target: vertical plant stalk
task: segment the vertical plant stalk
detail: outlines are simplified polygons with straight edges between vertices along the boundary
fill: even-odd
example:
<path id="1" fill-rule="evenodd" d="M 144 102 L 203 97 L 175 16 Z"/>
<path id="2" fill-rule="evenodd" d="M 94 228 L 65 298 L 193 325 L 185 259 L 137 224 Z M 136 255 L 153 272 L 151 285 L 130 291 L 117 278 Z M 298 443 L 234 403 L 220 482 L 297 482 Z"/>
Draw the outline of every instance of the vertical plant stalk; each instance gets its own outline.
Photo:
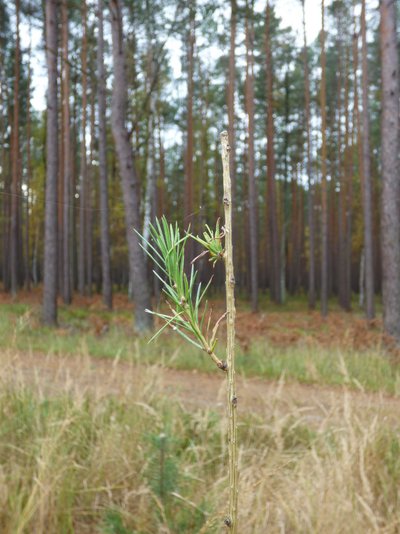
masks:
<path id="1" fill-rule="evenodd" d="M 235 371 L 235 317 L 236 313 L 235 306 L 234 290 L 235 284 L 233 258 L 232 235 L 232 190 L 229 164 L 230 152 L 228 133 L 225 131 L 220 134 L 223 171 L 224 208 L 225 226 L 225 250 L 224 255 L 226 278 L 226 300 L 227 322 L 227 344 L 226 348 L 227 368 L 227 381 L 228 425 L 229 474 L 229 516 L 225 519 L 225 523 L 230 529 L 233 534 L 237 534 L 238 474 L 237 445 L 237 405 Z"/>

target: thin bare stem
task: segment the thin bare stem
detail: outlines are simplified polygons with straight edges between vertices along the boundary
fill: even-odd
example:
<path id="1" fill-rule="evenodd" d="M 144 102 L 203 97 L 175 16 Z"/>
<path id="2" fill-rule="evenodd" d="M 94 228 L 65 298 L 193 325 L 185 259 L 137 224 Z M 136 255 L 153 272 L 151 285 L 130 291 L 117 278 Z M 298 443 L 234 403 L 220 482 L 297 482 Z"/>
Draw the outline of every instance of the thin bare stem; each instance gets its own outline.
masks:
<path id="1" fill-rule="evenodd" d="M 229 421 L 228 428 L 229 474 L 229 515 L 225 519 L 225 523 L 233 534 L 237 534 L 238 472 L 237 447 L 237 402 L 235 378 L 235 317 L 236 313 L 234 291 L 235 284 L 233 260 L 232 231 L 232 214 L 231 181 L 229 165 L 230 154 L 230 147 L 228 137 L 228 133 L 225 131 L 220 134 L 223 171 L 224 206 L 225 224 L 225 250 L 224 254 L 226 278 L 226 302 L 227 324 L 227 345 L 226 349 L 227 367 L 227 404 Z"/>

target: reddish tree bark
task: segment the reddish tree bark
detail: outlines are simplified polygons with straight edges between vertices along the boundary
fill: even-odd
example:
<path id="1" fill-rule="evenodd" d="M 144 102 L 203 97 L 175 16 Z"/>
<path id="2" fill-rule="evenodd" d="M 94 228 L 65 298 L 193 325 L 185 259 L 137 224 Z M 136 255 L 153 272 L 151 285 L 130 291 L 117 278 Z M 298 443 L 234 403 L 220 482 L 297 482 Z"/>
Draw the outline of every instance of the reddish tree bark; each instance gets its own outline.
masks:
<path id="1" fill-rule="evenodd" d="M 251 303 L 252 311 L 257 311 L 258 307 L 258 250 L 257 195 L 255 175 L 254 150 L 254 59 L 253 55 L 254 39 L 253 12 L 253 1 L 251 0 L 250 5 L 247 2 L 246 17 L 246 92 L 245 96 L 246 100 L 246 110 L 248 122 L 247 130 L 248 140 L 248 187 L 249 209 L 248 213 L 249 219 L 249 236 L 250 248 L 249 252 L 250 270 Z"/>
<path id="2" fill-rule="evenodd" d="M 79 215 L 79 240 L 78 263 L 78 289 L 80 294 L 83 295 L 85 291 L 86 283 L 85 271 L 86 247 L 87 201 L 87 150 L 86 139 L 87 117 L 87 7 L 86 0 L 82 1 L 82 26 L 83 30 L 82 37 L 81 62 L 82 72 L 82 131 L 81 150 L 80 173 Z"/>
<path id="3" fill-rule="evenodd" d="M 236 38 L 237 16 L 237 4 L 236 0 L 231 0 L 230 35 L 229 66 L 227 96 L 228 120 L 228 132 L 230 147 L 230 167 L 232 190 L 232 198 L 233 204 L 232 206 L 233 220 L 232 224 L 235 271 L 237 271 L 237 254 L 235 254 L 238 229 L 237 230 L 236 204 L 237 200 L 236 195 L 236 159 L 235 104 L 235 89 L 236 67 Z"/>
<path id="4" fill-rule="evenodd" d="M 320 104 L 322 125 L 321 126 L 322 141 L 321 152 L 321 244 L 321 312 L 322 316 L 327 316 L 328 312 L 328 217 L 327 184 L 327 170 L 326 161 L 327 157 L 326 138 L 326 64 L 325 41 L 325 7 L 324 0 L 321 3 L 322 20 L 321 41 L 321 68 L 322 72 L 320 90 Z"/>

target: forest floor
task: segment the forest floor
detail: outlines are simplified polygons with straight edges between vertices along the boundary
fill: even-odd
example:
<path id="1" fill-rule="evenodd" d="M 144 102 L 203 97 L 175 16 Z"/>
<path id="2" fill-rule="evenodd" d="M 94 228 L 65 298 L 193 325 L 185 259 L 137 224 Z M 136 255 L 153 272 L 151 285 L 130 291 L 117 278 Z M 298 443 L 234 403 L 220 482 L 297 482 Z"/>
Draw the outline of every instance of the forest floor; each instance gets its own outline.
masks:
<path id="1" fill-rule="evenodd" d="M 265 297 L 265 305 L 261 304 L 259 313 L 250 312 L 247 304 L 240 300 L 237 303 L 237 320 L 236 329 L 237 341 L 245 352 L 256 340 L 265 339 L 270 345 L 284 347 L 305 344 L 321 347 L 333 347 L 341 349 L 375 349 L 384 345 L 391 353 L 400 356 L 392 342 L 383 332 L 382 321 L 380 317 L 368 322 L 356 304 L 353 312 L 343 312 L 336 302 L 332 301 L 328 317 L 322 318 L 318 309 L 310 312 L 304 298 L 290 299 L 287 304 L 280 306 L 268 303 Z M 96 294 L 92 297 L 75 296 L 72 305 L 68 307 L 59 302 L 59 324 L 58 333 L 62 335 L 75 330 L 83 334 L 87 333 L 100 336 L 112 326 L 119 326 L 126 329 L 127 335 L 132 335 L 132 314 L 133 306 L 125 294 L 114 294 L 114 308 L 112 312 L 105 310 L 101 296 Z M 35 319 L 35 326 L 40 327 L 40 309 L 42 297 L 41 290 L 37 288 L 29 292 L 21 291 L 15 300 L 7 293 L 0 293 L 0 306 L 7 305 L 12 313 L 13 305 L 18 316 L 23 312 Z M 224 302 L 217 298 L 212 301 L 212 313 L 216 318 L 224 312 Z M 224 331 L 224 322 L 220 328 Z"/>

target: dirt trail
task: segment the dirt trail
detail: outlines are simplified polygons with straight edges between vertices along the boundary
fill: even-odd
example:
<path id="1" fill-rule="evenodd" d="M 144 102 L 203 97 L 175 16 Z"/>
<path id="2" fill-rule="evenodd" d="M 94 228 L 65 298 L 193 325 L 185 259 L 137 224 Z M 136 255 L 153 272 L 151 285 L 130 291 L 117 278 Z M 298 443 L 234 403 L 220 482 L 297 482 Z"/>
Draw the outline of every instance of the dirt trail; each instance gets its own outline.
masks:
<path id="1" fill-rule="evenodd" d="M 10 382 L 26 384 L 48 394 L 54 395 L 67 391 L 80 395 L 88 393 L 96 397 L 111 395 L 115 396 L 150 394 L 165 394 L 191 408 L 210 408 L 223 411 L 225 397 L 225 381 L 222 374 L 211 375 L 195 372 L 169 369 L 158 366 L 140 366 L 123 361 L 115 362 L 108 360 L 77 356 L 62 357 L 51 355 L 16 353 L 10 354 L 4 351 L 0 359 L 0 380 L 6 384 Z M 400 398 L 376 393 L 366 393 L 345 388 L 302 384 L 290 382 L 275 382 L 254 378 L 248 379 L 238 378 L 238 387 L 239 409 L 242 413 L 252 413 L 269 420 L 272 412 L 276 417 L 293 416 L 307 424 L 319 426 L 324 421 L 333 420 L 337 425 L 345 417 L 349 407 L 361 418 L 371 420 L 375 417 L 384 418 L 388 424 L 397 426 L 399 422 Z"/>

